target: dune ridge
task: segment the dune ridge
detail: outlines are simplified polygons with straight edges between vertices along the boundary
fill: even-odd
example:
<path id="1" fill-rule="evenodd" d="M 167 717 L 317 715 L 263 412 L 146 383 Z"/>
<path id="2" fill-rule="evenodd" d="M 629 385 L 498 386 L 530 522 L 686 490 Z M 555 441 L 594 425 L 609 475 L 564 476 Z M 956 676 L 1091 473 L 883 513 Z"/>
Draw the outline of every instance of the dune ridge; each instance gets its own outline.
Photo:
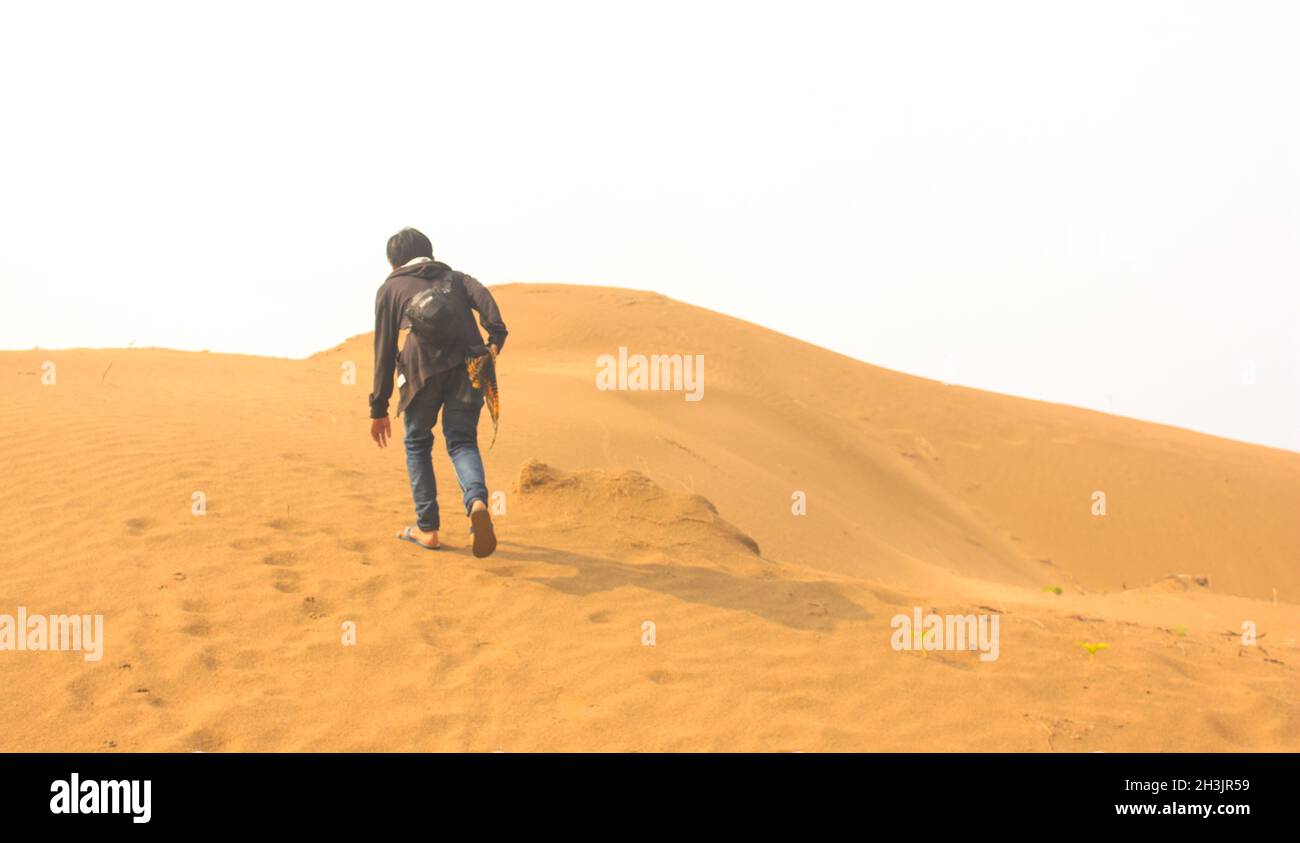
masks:
<path id="1" fill-rule="evenodd" d="M 500 493 L 498 554 L 473 560 L 448 459 L 435 444 L 446 549 L 428 554 L 391 538 L 411 518 L 401 446 L 379 453 L 365 435 L 371 337 L 362 335 L 303 360 L 136 349 L 1 352 L 0 611 L 103 613 L 105 658 L 90 664 L 75 653 L 0 652 L 0 681 L 23 692 L 0 696 L 0 747 L 5 750 L 206 751 L 255 750 L 760 750 L 1293 751 L 1300 748 L 1297 596 L 1300 592 L 1300 454 L 903 375 L 652 293 L 609 288 L 512 284 L 493 288 L 512 333 L 500 366 L 503 414 L 498 444 L 486 457 L 490 490 Z M 968 651 L 899 652 L 890 647 L 891 617 L 914 610 L 1000 615 L 1000 657 L 987 663 Z M 596 359 L 618 351 L 704 355 L 704 395 L 597 390 Z M 343 622 L 355 623 L 356 646 L 341 644 Z M 1245 621 L 1258 628 L 1255 645 L 1241 643 Z M 44 363 L 55 363 L 56 383 L 42 385 Z M 1105 493 L 1106 514 L 1093 515 L 1096 491 Z"/>

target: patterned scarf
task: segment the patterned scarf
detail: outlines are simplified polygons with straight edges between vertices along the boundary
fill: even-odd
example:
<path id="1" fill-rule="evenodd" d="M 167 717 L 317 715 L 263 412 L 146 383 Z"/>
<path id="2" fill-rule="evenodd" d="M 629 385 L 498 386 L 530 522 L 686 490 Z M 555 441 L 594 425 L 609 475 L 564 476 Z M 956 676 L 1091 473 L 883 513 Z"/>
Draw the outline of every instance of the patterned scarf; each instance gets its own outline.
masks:
<path id="1" fill-rule="evenodd" d="M 469 381 L 472 387 L 483 391 L 485 403 L 489 411 L 493 424 L 494 429 L 492 442 L 489 446 L 489 451 L 494 446 L 499 423 L 499 394 L 495 369 L 495 356 L 490 349 L 487 353 L 474 357 L 467 358 L 466 364 Z"/>

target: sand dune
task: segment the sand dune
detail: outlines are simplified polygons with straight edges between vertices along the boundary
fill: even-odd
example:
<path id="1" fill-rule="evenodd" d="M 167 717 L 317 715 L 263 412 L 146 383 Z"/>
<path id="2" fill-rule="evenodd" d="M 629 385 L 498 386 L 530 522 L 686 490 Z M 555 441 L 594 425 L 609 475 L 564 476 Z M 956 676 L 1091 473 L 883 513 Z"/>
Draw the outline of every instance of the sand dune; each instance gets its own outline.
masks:
<path id="1" fill-rule="evenodd" d="M 436 447 L 446 548 L 430 554 L 391 538 L 411 517 L 401 446 L 380 453 L 367 438 L 370 335 L 300 361 L 147 349 L 0 352 L 0 613 L 103 613 L 106 631 L 101 662 L 73 653 L 0 651 L 0 750 L 871 750 L 1300 750 L 1300 527 L 1300 455 L 1098 413 L 966 389 L 873 367 L 734 319 L 644 292 L 559 285 L 494 287 L 512 333 L 500 369 L 504 408 L 499 440 L 486 458 L 490 488 L 503 493 L 497 555 L 472 558 L 448 460 Z M 983 662 L 971 651 L 900 652 L 891 647 L 891 618 L 919 607 L 942 614 L 995 613 L 1002 619 L 999 658 Z M 598 391 L 595 360 L 624 346 L 631 352 L 705 355 L 704 400 L 688 402 L 680 391 Z M 356 623 L 356 646 L 341 644 L 342 623 Z M 1257 644 L 1241 643 L 1244 621 L 1258 628 Z M 793 494 L 806 495 L 807 514 L 792 515 Z M 42 384 L 44 362 L 55 363 L 56 383 Z M 1093 514 L 1095 492 L 1105 493 L 1106 514 Z"/>

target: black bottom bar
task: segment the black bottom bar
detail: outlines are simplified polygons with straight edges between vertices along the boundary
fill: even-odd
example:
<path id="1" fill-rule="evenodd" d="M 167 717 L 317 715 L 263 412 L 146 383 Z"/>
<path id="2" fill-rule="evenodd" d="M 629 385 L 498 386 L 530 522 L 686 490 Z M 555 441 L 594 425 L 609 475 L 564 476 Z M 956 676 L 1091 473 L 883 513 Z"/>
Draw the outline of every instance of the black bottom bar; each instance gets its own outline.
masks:
<path id="1" fill-rule="evenodd" d="M 612 810 L 630 830 L 770 829 L 785 824 L 811 831 L 828 823 L 849 823 L 867 835 L 890 820 L 965 827 L 970 833 L 1018 828 L 1073 828 L 1079 824 L 1138 825 L 1178 832 L 1193 825 L 1222 832 L 1258 822 L 1294 822 L 1300 755 L 572 755 L 229 755 L 29 755 L 0 756 L 0 806 L 5 820 L 63 829 L 336 829 L 356 824 L 408 822 L 452 834 L 465 822 L 484 831 L 600 828 Z"/>

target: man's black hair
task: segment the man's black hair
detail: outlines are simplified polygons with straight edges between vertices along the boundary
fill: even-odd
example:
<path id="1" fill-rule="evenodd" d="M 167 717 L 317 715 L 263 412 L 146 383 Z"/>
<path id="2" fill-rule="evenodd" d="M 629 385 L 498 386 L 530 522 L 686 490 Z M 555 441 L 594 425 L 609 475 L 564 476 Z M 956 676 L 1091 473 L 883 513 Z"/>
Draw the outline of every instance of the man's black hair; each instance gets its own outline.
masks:
<path id="1" fill-rule="evenodd" d="M 387 257 L 390 264 L 395 270 L 415 258 L 423 257 L 432 258 L 433 254 L 430 240 L 421 232 L 413 228 L 407 227 L 390 237 L 387 244 Z"/>

